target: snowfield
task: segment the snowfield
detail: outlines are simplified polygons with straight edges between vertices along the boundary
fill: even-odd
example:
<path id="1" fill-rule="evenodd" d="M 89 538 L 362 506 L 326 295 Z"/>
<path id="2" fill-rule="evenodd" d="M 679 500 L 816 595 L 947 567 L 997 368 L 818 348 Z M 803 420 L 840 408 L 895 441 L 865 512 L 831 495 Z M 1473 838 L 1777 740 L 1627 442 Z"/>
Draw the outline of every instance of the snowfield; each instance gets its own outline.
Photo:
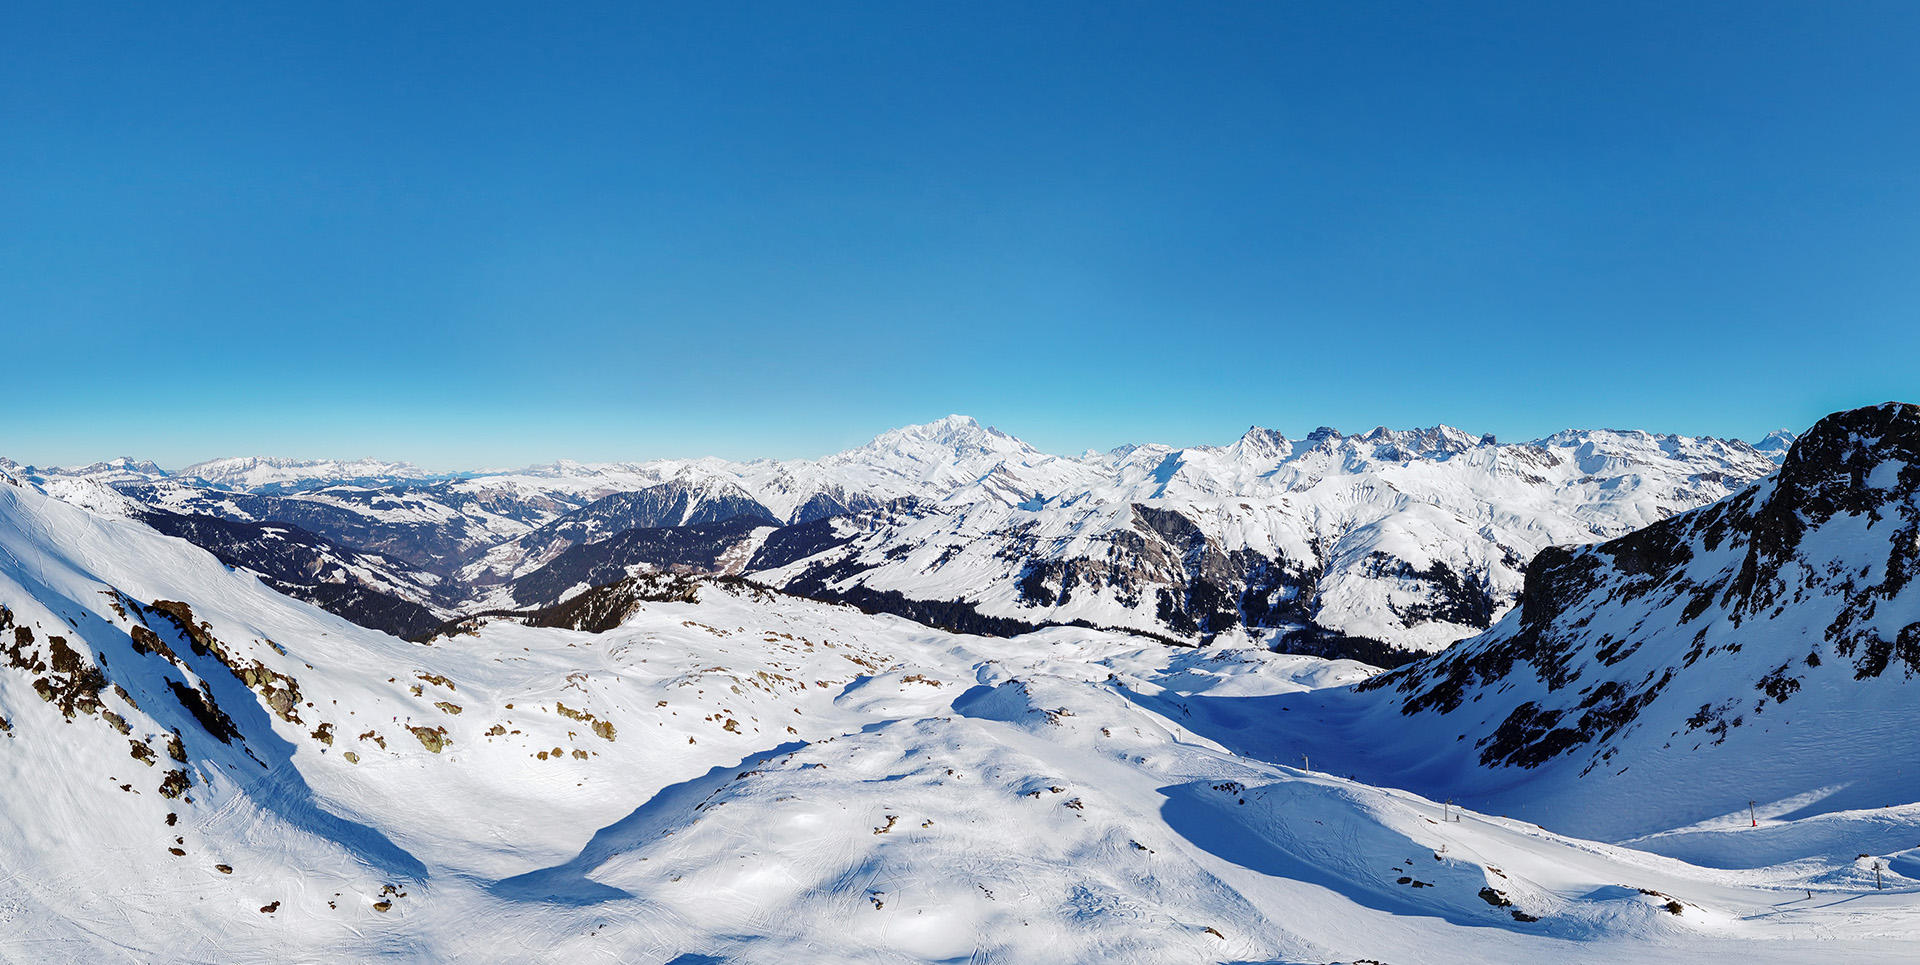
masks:
<path id="1" fill-rule="evenodd" d="M 1920 926 L 1920 804 L 1844 811 L 1784 801 L 1755 830 L 1725 816 L 1599 842 L 1318 770 L 1342 756 L 1285 718 L 1378 673 L 1362 663 L 1273 653 L 1229 634 L 1206 649 L 1182 649 L 1129 633 L 1059 626 L 1009 638 L 961 635 L 728 580 L 696 580 L 690 595 L 661 588 L 601 633 L 483 618 L 424 643 L 407 643 L 286 597 L 198 548 L 110 511 L 83 508 L 7 478 L 0 492 L 0 960 L 27 962 L 1082 962 L 1909 962 Z"/>

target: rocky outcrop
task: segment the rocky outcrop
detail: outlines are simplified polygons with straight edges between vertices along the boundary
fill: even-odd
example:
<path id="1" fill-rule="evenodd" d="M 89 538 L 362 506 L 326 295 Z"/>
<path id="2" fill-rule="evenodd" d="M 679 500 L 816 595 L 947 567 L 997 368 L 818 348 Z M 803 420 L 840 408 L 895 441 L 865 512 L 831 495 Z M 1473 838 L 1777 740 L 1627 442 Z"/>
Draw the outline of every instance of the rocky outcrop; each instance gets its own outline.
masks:
<path id="1" fill-rule="evenodd" d="M 1529 567 L 1521 607 L 1491 633 L 1361 686 L 1390 693 L 1403 714 L 1475 717 L 1497 722 L 1488 727 L 1461 720 L 1483 767 L 1533 768 L 1563 756 L 1584 757 L 1588 771 L 1613 757 L 1621 741 L 1651 718 L 1678 725 L 1657 739 L 1714 745 L 1797 699 L 1821 676 L 1828 696 L 1848 689 L 1830 678 L 1838 672 L 1856 681 L 1920 674 L 1920 595 L 1912 585 L 1920 552 L 1920 406 L 1890 403 L 1829 415 L 1797 440 L 1777 475 L 1715 505 L 1667 520 L 1620 539 L 1582 548 L 1554 547 L 1540 553 Z"/>

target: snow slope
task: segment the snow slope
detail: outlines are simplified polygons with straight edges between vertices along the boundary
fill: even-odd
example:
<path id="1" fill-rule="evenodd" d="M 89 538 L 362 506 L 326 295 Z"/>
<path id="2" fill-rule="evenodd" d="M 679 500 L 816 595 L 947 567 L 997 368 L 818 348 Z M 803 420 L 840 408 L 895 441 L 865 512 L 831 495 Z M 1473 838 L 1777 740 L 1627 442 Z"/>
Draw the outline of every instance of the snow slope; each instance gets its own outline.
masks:
<path id="1" fill-rule="evenodd" d="M 190 962 L 279 960 L 738 962 L 1048 961 L 1748 962 L 1905 960 L 1920 924 L 1920 883 L 1893 872 L 1890 891 L 1867 890 L 1860 865 L 1794 857 L 1762 867 L 1717 867 L 1584 840 L 1232 751 L 1194 730 L 1197 705 L 1213 715 L 1368 677 L 1366 666 L 1240 647 L 1180 651 L 1128 636 L 1063 627 L 1011 639 L 970 637 L 727 582 L 628 598 L 603 633 L 484 619 L 422 645 L 367 630 L 274 592 L 184 542 L 50 498 L 30 486 L 0 484 L 0 603 L 6 607 L 0 741 L 0 960 Z M 1910 869 L 1910 855 L 1886 853 L 1882 864 Z"/>

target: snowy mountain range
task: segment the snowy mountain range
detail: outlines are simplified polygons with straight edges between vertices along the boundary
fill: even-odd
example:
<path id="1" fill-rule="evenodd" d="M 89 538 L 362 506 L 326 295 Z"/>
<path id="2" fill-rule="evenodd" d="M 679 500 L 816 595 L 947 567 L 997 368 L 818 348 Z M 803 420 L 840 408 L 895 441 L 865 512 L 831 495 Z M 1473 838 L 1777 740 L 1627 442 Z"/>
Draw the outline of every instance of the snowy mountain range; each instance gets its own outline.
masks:
<path id="1" fill-rule="evenodd" d="M 1370 681 L 1355 691 L 1317 695 L 1305 706 L 1273 707 L 1276 719 L 1337 721 L 1341 737 L 1293 735 L 1279 739 L 1316 743 L 1329 766 L 1538 821 L 1586 836 L 1617 840 L 1688 826 L 1684 838 L 1750 825 L 1749 800 L 1760 817 L 1821 818 L 1831 842 L 1859 832 L 1858 822 L 1880 822 L 1884 804 L 1920 801 L 1920 747 L 1907 737 L 1907 721 L 1920 699 L 1920 482 L 1920 406 L 1890 404 L 1830 415 L 1797 440 L 1779 473 L 1717 503 L 1600 544 L 1547 548 L 1529 566 L 1522 607 L 1491 630 L 1433 658 Z"/>
<path id="2" fill-rule="evenodd" d="M 789 464 L 784 504 L 730 476 L 763 512 L 698 516 L 719 470 L 592 469 L 542 487 L 528 474 L 253 493 L 179 481 L 0 469 L 0 961 L 605 960 L 651 962 L 1904 962 L 1920 928 L 1920 788 L 1907 727 L 1920 624 L 1920 408 L 1892 404 L 1829 416 L 1774 461 L 1742 443 L 1584 432 L 1513 447 L 1451 431 L 1246 437 L 1231 447 L 1050 457 L 958 421 L 902 433 L 832 473 Z M 1197 649 L 1152 639 L 1168 621 L 1110 630 L 1065 621 L 1141 610 L 1088 608 L 1126 575 L 1141 596 L 1242 553 L 1316 564 L 1320 613 L 1368 593 L 1407 630 L 1435 575 L 1563 534 L 1517 563 L 1519 602 L 1484 616 L 1491 627 L 1397 670 L 1267 649 L 1287 636 L 1245 616 Z M 433 596 L 397 554 L 446 545 L 470 562 L 614 494 L 642 493 L 677 480 L 682 488 L 614 503 L 524 546 L 573 545 L 487 592 L 517 602 L 530 577 L 589 585 L 549 606 L 458 617 L 410 641 L 342 619 L 300 586 Z M 781 591 L 782 578 L 821 598 L 868 590 L 993 620 L 997 586 L 1029 579 L 1040 561 L 1109 563 L 1097 593 L 1028 606 L 1055 626 L 970 635 Z M 961 534 L 1025 559 L 958 551 L 918 597 L 880 579 Z M 801 519 L 827 481 L 876 505 Z M 1427 575 L 1341 563 L 1379 552 Z M 616 564 L 603 546 L 692 564 Z M 395 551 L 360 550 L 323 532 L 328 526 Z M 242 515 L 300 512 L 314 527 Z"/>
<path id="3" fill-rule="evenodd" d="M 1298 441 L 1256 426 L 1229 447 L 1135 445 L 1074 458 L 1050 455 L 962 415 L 884 433 L 868 445 L 815 460 L 732 462 L 711 459 L 592 465 L 565 462 L 521 471 L 428 475 L 404 463 L 220 459 L 171 474 L 125 459 L 74 470 L 15 470 L 55 492 L 103 503 L 93 480 L 134 501 L 133 515 L 195 517 L 296 527 L 358 586 L 336 612 L 410 636 L 432 615 L 550 605 L 597 582 L 652 570 L 744 576 L 763 585 L 964 631 L 1009 634 L 1047 625 L 1107 626 L 1192 645 L 1231 635 L 1299 651 L 1398 663 L 1483 630 L 1515 603 L 1526 562 L 1545 546 L 1607 539 L 1719 499 L 1772 472 L 1792 435 L 1775 432 L 1759 448 L 1737 441 L 1620 431 L 1573 431 L 1514 446 L 1447 427 L 1346 435 L 1325 427 Z M 283 563 L 245 558 L 228 545 L 221 558 L 280 580 Z M 218 529 L 170 524 L 177 536 Z"/>

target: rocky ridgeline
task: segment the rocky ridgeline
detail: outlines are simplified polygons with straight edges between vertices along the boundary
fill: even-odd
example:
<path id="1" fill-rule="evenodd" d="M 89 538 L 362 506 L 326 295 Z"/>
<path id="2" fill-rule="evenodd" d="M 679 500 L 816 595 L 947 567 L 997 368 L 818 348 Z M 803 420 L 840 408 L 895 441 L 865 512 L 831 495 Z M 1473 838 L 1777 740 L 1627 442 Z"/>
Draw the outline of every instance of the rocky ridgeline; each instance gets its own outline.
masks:
<path id="1" fill-rule="evenodd" d="M 1552 547 L 1533 559 L 1518 612 L 1482 637 L 1359 686 L 1360 690 L 1392 701 L 1406 717 L 1440 719 L 1407 730 L 1471 744 L 1480 767 L 1531 769 L 1564 759 L 1589 772 L 1616 776 L 1628 767 L 1741 742 L 1812 741 L 1824 749 L 1818 763 L 1748 750 L 1756 784 L 1769 772 L 1814 764 L 1843 774 L 1852 755 L 1879 758 L 1888 750 L 1849 739 L 1885 724 L 1878 712 L 1911 705 L 1910 681 L 1920 669 L 1920 594 L 1913 585 L 1920 552 L 1920 406 L 1892 403 L 1830 415 L 1797 440 L 1776 476 L 1711 506 L 1671 518 L 1619 539 L 1583 547 Z"/>

